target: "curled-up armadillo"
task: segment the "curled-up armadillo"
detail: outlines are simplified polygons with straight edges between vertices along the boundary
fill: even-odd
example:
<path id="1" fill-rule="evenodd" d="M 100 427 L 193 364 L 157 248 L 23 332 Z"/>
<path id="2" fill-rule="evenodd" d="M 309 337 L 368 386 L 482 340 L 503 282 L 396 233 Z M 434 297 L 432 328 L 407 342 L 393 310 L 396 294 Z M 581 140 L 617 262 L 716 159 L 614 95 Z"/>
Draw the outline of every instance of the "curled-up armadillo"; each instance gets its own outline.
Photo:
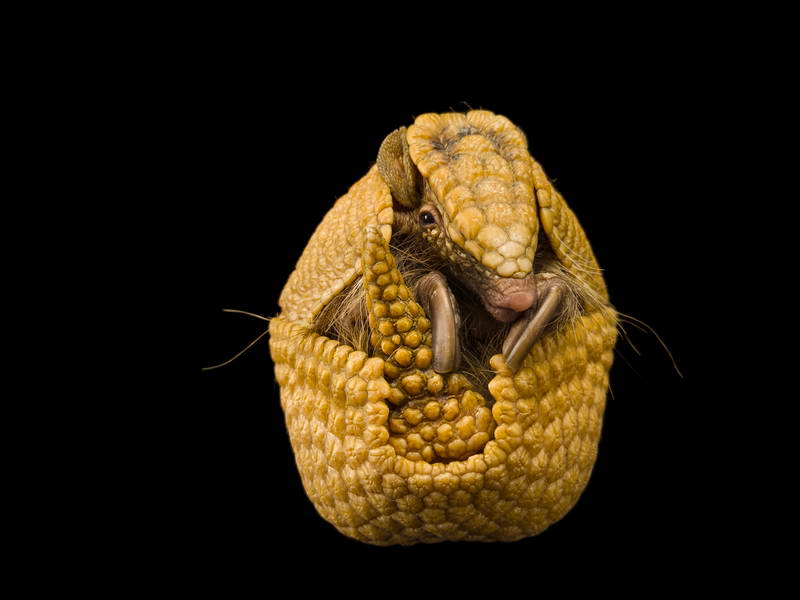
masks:
<path id="1" fill-rule="evenodd" d="M 270 322 L 270 347 L 291 442 L 306 492 L 321 515 L 348 537 L 379 545 L 458 540 L 515 540 L 539 533 L 566 514 L 583 492 L 595 461 L 616 337 L 616 313 L 608 302 L 605 284 L 587 239 L 576 218 L 529 153 L 523 133 L 506 118 L 483 110 L 462 114 L 426 114 L 388 136 L 379 149 L 376 165 L 333 206 L 312 236 L 279 298 L 282 312 Z"/>

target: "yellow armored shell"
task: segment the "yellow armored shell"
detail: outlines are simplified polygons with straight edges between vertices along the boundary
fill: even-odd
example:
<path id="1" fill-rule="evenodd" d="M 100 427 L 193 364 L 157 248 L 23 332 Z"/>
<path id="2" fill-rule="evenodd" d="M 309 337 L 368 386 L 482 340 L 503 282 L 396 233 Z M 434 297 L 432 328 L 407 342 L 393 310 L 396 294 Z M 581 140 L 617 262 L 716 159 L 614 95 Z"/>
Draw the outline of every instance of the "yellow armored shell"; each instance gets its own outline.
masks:
<path id="1" fill-rule="evenodd" d="M 455 540 L 510 541 L 538 534 L 569 511 L 587 484 L 596 456 L 616 335 L 616 319 L 612 308 L 587 306 L 571 323 L 540 338 L 515 374 L 497 353 L 484 368 L 495 373 L 483 392 L 460 373 L 441 375 L 431 370 L 431 323 L 403 280 L 390 246 L 394 217 L 392 193 L 374 166 L 329 212 L 315 231 L 280 297 L 281 314 L 270 322 L 270 346 L 290 438 L 304 487 L 319 513 L 345 535 L 370 543 L 384 545 Z M 537 269 L 534 260 L 540 227 L 559 262 L 607 304 L 606 288 L 585 234 L 570 209 L 529 154 L 523 133 L 507 119 L 482 110 L 465 114 L 421 115 L 405 133 L 410 156 L 436 198 L 453 250 L 473 258 L 477 267 L 503 277 L 525 277 Z M 362 277 L 364 302 L 369 312 L 370 348 L 369 354 L 315 332 L 315 317 L 333 298 Z"/>

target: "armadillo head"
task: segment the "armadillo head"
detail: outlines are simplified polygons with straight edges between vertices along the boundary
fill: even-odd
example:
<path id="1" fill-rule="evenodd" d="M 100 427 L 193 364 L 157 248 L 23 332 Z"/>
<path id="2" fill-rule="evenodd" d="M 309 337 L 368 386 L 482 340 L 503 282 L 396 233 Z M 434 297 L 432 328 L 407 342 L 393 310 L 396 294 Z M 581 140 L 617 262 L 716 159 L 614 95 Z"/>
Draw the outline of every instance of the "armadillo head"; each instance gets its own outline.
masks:
<path id="1" fill-rule="evenodd" d="M 465 114 L 426 114 L 419 116 L 410 128 L 396 131 L 386 139 L 379 154 L 378 166 L 407 220 L 452 268 L 462 282 L 478 294 L 488 312 L 499 321 L 511 321 L 536 302 L 536 288 L 533 278 L 533 267 L 539 228 L 533 182 L 532 163 L 524 134 L 506 118 L 487 111 L 471 111 Z"/>

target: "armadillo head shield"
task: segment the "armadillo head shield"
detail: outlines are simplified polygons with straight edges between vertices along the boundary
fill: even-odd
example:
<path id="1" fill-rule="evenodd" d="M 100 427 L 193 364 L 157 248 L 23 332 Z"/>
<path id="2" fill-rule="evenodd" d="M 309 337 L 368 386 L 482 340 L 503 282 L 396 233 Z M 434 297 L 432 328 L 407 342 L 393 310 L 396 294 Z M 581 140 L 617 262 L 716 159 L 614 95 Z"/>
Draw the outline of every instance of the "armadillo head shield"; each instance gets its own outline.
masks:
<path id="1" fill-rule="evenodd" d="M 532 162 L 523 133 L 506 118 L 486 111 L 472 111 L 466 114 L 427 114 L 420 116 L 408 130 L 407 137 L 411 159 L 432 190 L 434 202 L 438 204 L 449 238 L 457 249 L 470 255 L 478 265 L 500 277 L 524 278 L 532 273 L 539 224 L 535 199 Z"/>

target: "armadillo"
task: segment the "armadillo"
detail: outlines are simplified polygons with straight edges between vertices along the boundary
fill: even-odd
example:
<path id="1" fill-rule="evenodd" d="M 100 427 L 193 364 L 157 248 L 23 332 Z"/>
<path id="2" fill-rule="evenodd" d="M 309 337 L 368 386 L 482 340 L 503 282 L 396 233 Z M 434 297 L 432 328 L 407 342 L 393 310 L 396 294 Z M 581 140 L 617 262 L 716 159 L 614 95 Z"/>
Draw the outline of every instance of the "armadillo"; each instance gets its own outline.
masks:
<path id="1" fill-rule="evenodd" d="M 335 203 L 312 235 L 279 297 L 280 314 L 269 322 L 270 348 L 290 441 L 304 488 L 320 515 L 346 536 L 375 545 L 430 543 L 445 541 L 513 541 L 539 534 L 573 508 L 587 484 L 596 459 L 617 332 L 617 318 L 592 249 L 577 218 L 529 152 L 525 134 L 505 117 L 481 109 L 464 113 L 424 114 L 390 134 L 379 147 L 376 164 Z"/>

